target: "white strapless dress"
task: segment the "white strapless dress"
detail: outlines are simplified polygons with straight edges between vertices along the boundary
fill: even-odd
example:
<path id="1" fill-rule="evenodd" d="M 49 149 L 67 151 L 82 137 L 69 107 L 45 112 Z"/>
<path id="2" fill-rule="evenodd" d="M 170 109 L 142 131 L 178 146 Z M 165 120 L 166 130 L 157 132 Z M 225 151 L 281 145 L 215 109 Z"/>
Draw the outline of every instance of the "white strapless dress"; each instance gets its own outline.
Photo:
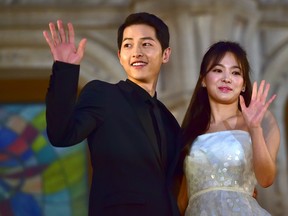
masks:
<path id="1" fill-rule="evenodd" d="M 239 130 L 231 130 L 229 131 L 223 131 L 204 134 L 197 137 L 193 144 L 189 154 L 185 159 L 184 164 L 184 168 L 187 180 L 189 201 L 185 216 L 257 216 L 265 216 L 270 215 L 266 210 L 261 207 L 252 195 L 257 182 L 255 176 L 252 163 L 252 147 L 251 138 L 248 132 Z"/>

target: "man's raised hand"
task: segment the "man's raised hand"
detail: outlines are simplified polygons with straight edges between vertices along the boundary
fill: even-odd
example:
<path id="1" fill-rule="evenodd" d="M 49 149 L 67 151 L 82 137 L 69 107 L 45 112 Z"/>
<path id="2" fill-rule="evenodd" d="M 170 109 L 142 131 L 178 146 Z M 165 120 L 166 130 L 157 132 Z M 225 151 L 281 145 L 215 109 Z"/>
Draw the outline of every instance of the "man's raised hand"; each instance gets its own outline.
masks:
<path id="1" fill-rule="evenodd" d="M 64 30 L 63 24 L 61 20 L 57 20 L 57 26 L 58 32 L 55 27 L 54 23 L 49 23 L 50 33 L 49 35 L 48 31 L 43 31 L 43 34 L 50 48 L 54 61 L 59 61 L 72 64 L 76 64 L 79 65 L 84 55 L 85 48 L 87 40 L 85 38 L 80 41 L 78 48 L 75 46 L 74 29 L 72 23 L 68 23 L 67 25 L 68 29 L 68 33 Z"/>

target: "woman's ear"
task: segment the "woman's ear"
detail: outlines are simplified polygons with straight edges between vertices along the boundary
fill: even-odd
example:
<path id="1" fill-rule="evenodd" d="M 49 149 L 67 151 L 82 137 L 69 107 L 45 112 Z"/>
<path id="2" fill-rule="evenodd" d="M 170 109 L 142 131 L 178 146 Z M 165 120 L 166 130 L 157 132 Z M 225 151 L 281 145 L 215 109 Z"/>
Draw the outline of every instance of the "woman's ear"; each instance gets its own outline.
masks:
<path id="1" fill-rule="evenodd" d="M 206 86 L 206 84 L 203 78 L 201 84 L 201 85 L 204 89 Z"/>

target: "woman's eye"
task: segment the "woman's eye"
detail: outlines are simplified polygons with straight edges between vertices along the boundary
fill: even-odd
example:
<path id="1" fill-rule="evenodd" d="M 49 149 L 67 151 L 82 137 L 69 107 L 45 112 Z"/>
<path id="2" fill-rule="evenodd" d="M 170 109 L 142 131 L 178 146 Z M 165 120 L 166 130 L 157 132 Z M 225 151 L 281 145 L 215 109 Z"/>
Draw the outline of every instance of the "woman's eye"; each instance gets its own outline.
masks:
<path id="1" fill-rule="evenodd" d="M 237 71 L 233 71 L 235 72 L 232 72 L 232 74 L 237 75 L 241 75 L 241 72 Z"/>
<path id="2" fill-rule="evenodd" d="M 223 71 L 220 69 L 215 68 L 215 69 L 212 70 L 213 72 L 220 73 Z"/>

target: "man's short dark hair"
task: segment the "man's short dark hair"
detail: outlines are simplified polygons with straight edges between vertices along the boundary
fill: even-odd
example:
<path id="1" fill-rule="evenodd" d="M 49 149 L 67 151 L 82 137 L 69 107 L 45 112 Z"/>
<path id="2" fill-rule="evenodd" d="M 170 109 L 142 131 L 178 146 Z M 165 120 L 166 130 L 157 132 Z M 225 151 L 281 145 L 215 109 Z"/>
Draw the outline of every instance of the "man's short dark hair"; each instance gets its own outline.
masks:
<path id="1" fill-rule="evenodd" d="M 156 15 L 145 12 L 138 12 L 140 13 L 135 13 L 131 14 L 126 18 L 124 22 L 118 29 L 118 36 L 117 38 L 118 48 L 120 51 L 123 39 L 123 33 L 126 27 L 137 24 L 144 24 L 150 26 L 154 28 L 156 33 L 156 36 L 160 43 L 163 51 L 167 48 L 169 47 L 169 42 L 170 38 L 169 29 L 167 25 L 158 17 Z"/>

